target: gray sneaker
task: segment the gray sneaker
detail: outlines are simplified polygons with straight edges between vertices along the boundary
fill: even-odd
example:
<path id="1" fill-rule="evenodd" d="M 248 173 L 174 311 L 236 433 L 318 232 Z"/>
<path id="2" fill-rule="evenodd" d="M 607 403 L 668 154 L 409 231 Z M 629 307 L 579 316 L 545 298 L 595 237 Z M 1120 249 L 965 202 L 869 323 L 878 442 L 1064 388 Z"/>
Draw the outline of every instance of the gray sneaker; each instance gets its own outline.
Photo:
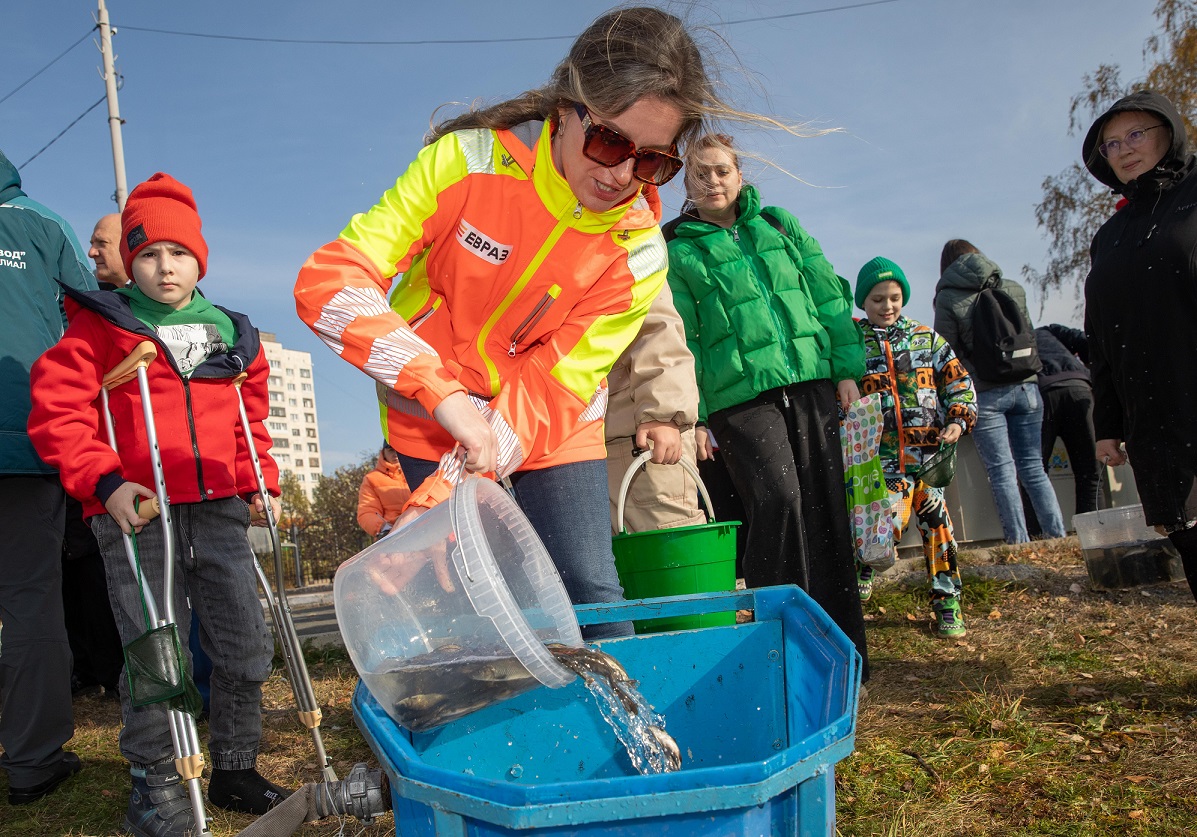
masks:
<path id="1" fill-rule="evenodd" d="M 192 837 L 199 832 L 195 826 L 195 817 L 187 789 L 172 762 L 165 762 L 143 770 L 132 769 L 132 790 L 123 829 L 137 837 Z"/>

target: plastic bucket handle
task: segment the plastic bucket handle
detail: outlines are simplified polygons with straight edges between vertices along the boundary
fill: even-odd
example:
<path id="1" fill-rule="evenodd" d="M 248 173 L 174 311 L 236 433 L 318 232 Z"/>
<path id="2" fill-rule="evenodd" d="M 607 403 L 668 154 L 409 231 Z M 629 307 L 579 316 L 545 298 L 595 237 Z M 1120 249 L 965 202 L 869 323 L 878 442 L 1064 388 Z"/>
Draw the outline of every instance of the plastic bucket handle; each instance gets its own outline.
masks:
<path id="1" fill-rule="evenodd" d="M 617 528 L 621 534 L 627 534 L 624 525 L 624 510 L 627 491 L 636 472 L 640 467 L 651 459 L 652 451 L 650 450 L 642 453 L 635 458 L 625 473 L 619 491 L 617 506 Z M 709 523 L 716 522 L 712 502 L 705 486 L 696 468 L 687 459 L 683 458 L 678 462 L 688 474 L 694 478 L 705 503 Z"/>

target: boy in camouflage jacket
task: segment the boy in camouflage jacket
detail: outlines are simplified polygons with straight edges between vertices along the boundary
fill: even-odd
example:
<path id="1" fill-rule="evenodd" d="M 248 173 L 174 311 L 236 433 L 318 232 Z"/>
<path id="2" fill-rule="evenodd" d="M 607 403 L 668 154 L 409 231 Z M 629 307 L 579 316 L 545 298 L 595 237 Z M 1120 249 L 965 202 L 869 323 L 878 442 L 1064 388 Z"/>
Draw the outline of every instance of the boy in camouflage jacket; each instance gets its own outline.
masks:
<path id="1" fill-rule="evenodd" d="M 900 541 L 914 511 L 921 535 L 938 635 L 950 639 L 966 634 L 960 606 L 961 582 L 957 565 L 957 548 L 942 488 L 927 486 L 917 476 L 924 462 L 944 444 L 954 443 L 973 427 L 976 417 L 975 391 L 970 377 L 946 340 L 929 327 L 902 315 L 902 308 L 909 298 L 909 285 L 900 266 L 880 256 L 867 263 L 858 273 L 855 301 L 868 317 L 857 322 L 865 344 L 866 370 L 861 386 L 862 395 L 880 393 L 884 419 L 879 455 L 894 502 L 896 541 Z M 861 565 L 858 570 L 861 599 L 871 596 L 873 568 Z"/>

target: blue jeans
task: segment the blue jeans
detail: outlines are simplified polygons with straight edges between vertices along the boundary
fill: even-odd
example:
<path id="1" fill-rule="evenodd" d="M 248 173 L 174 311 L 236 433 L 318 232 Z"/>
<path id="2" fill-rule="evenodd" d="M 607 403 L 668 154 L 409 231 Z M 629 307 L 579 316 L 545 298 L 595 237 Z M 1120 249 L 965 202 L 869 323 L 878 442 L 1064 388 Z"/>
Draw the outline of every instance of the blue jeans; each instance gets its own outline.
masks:
<path id="1" fill-rule="evenodd" d="M 174 614 L 185 651 L 193 606 L 199 616 L 200 643 L 212 660 L 209 745 L 212 767 L 226 770 L 254 768 L 261 738 L 262 684 L 270 675 L 274 647 L 258 596 L 253 554 L 248 541 L 249 509 L 238 496 L 217 500 L 171 506 L 175 557 Z M 123 644 L 128 644 L 146 631 L 140 588 L 126 558 L 120 529 L 108 514 L 89 518 L 104 558 L 110 598 Z M 130 703 L 127 679 L 122 676 L 120 686 L 124 726 L 120 734 L 121 752 L 135 768 L 143 768 L 172 758 L 175 753 L 163 703 L 135 708 Z M 160 616 L 166 615 L 163 597 L 163 543 L 161 522 L 154 520 L 136 536 L 142 571 L 153 592 Z"/>
<path id="2" fill-rule="evenodd" d="M 1051 538 L 1063 537 L 1065 533 L 1061 510 L 1049 479 L 1044 471 L 1041 444 L 1043 405 L 1037 384 L 1030 382 L 997 387 L 977 392 L 978 415 L 973 434 L 978 453 L 986 469 L 1007 544 L 1024 543 L 1030 541 L 1019 494 L 1019 481 L 1023 485 L 1045 536 Z"/>
<path id="3" fill-rule="evenodd" d="M 624 596 L 615 567 L 612 549 L 607 468 L 605 459 L 563 464 L 537 470 L 518 471 L 510 476 L 518 504 L 543 542 L 559 573 L 571 601 L 576 604 L 624 601 Z M 413 490 L 436 469 L 437 463 L 400 454 L 399 463 Z M 633 635 L 630 621 L 587 627 L 582 633 L 587 640 Z"/>

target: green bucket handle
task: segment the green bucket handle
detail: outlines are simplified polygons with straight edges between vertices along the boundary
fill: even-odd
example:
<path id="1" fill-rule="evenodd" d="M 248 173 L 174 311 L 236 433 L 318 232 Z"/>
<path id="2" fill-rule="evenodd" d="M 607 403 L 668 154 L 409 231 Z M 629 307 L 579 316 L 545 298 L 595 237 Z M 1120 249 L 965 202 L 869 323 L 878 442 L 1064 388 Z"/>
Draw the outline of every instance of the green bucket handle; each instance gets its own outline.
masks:
<path id="1" fill-rule="evenodd" d="M 619 491 L 617 506 L 617 528 L 621 534 L 627 534 L 624 525 L 624 513 L 626 494 L 632 480 L 637 470 L 651 459 L 652 451 L 648 449 L 635 458 L 625 473 Z M 716 522 L 714 515 L 713 506 L 710 496 L 696 468 L 687 459 L 683 458 L 678 462 L 695 481 L 706 506 L 706 512 L 709 524 Z"/>

